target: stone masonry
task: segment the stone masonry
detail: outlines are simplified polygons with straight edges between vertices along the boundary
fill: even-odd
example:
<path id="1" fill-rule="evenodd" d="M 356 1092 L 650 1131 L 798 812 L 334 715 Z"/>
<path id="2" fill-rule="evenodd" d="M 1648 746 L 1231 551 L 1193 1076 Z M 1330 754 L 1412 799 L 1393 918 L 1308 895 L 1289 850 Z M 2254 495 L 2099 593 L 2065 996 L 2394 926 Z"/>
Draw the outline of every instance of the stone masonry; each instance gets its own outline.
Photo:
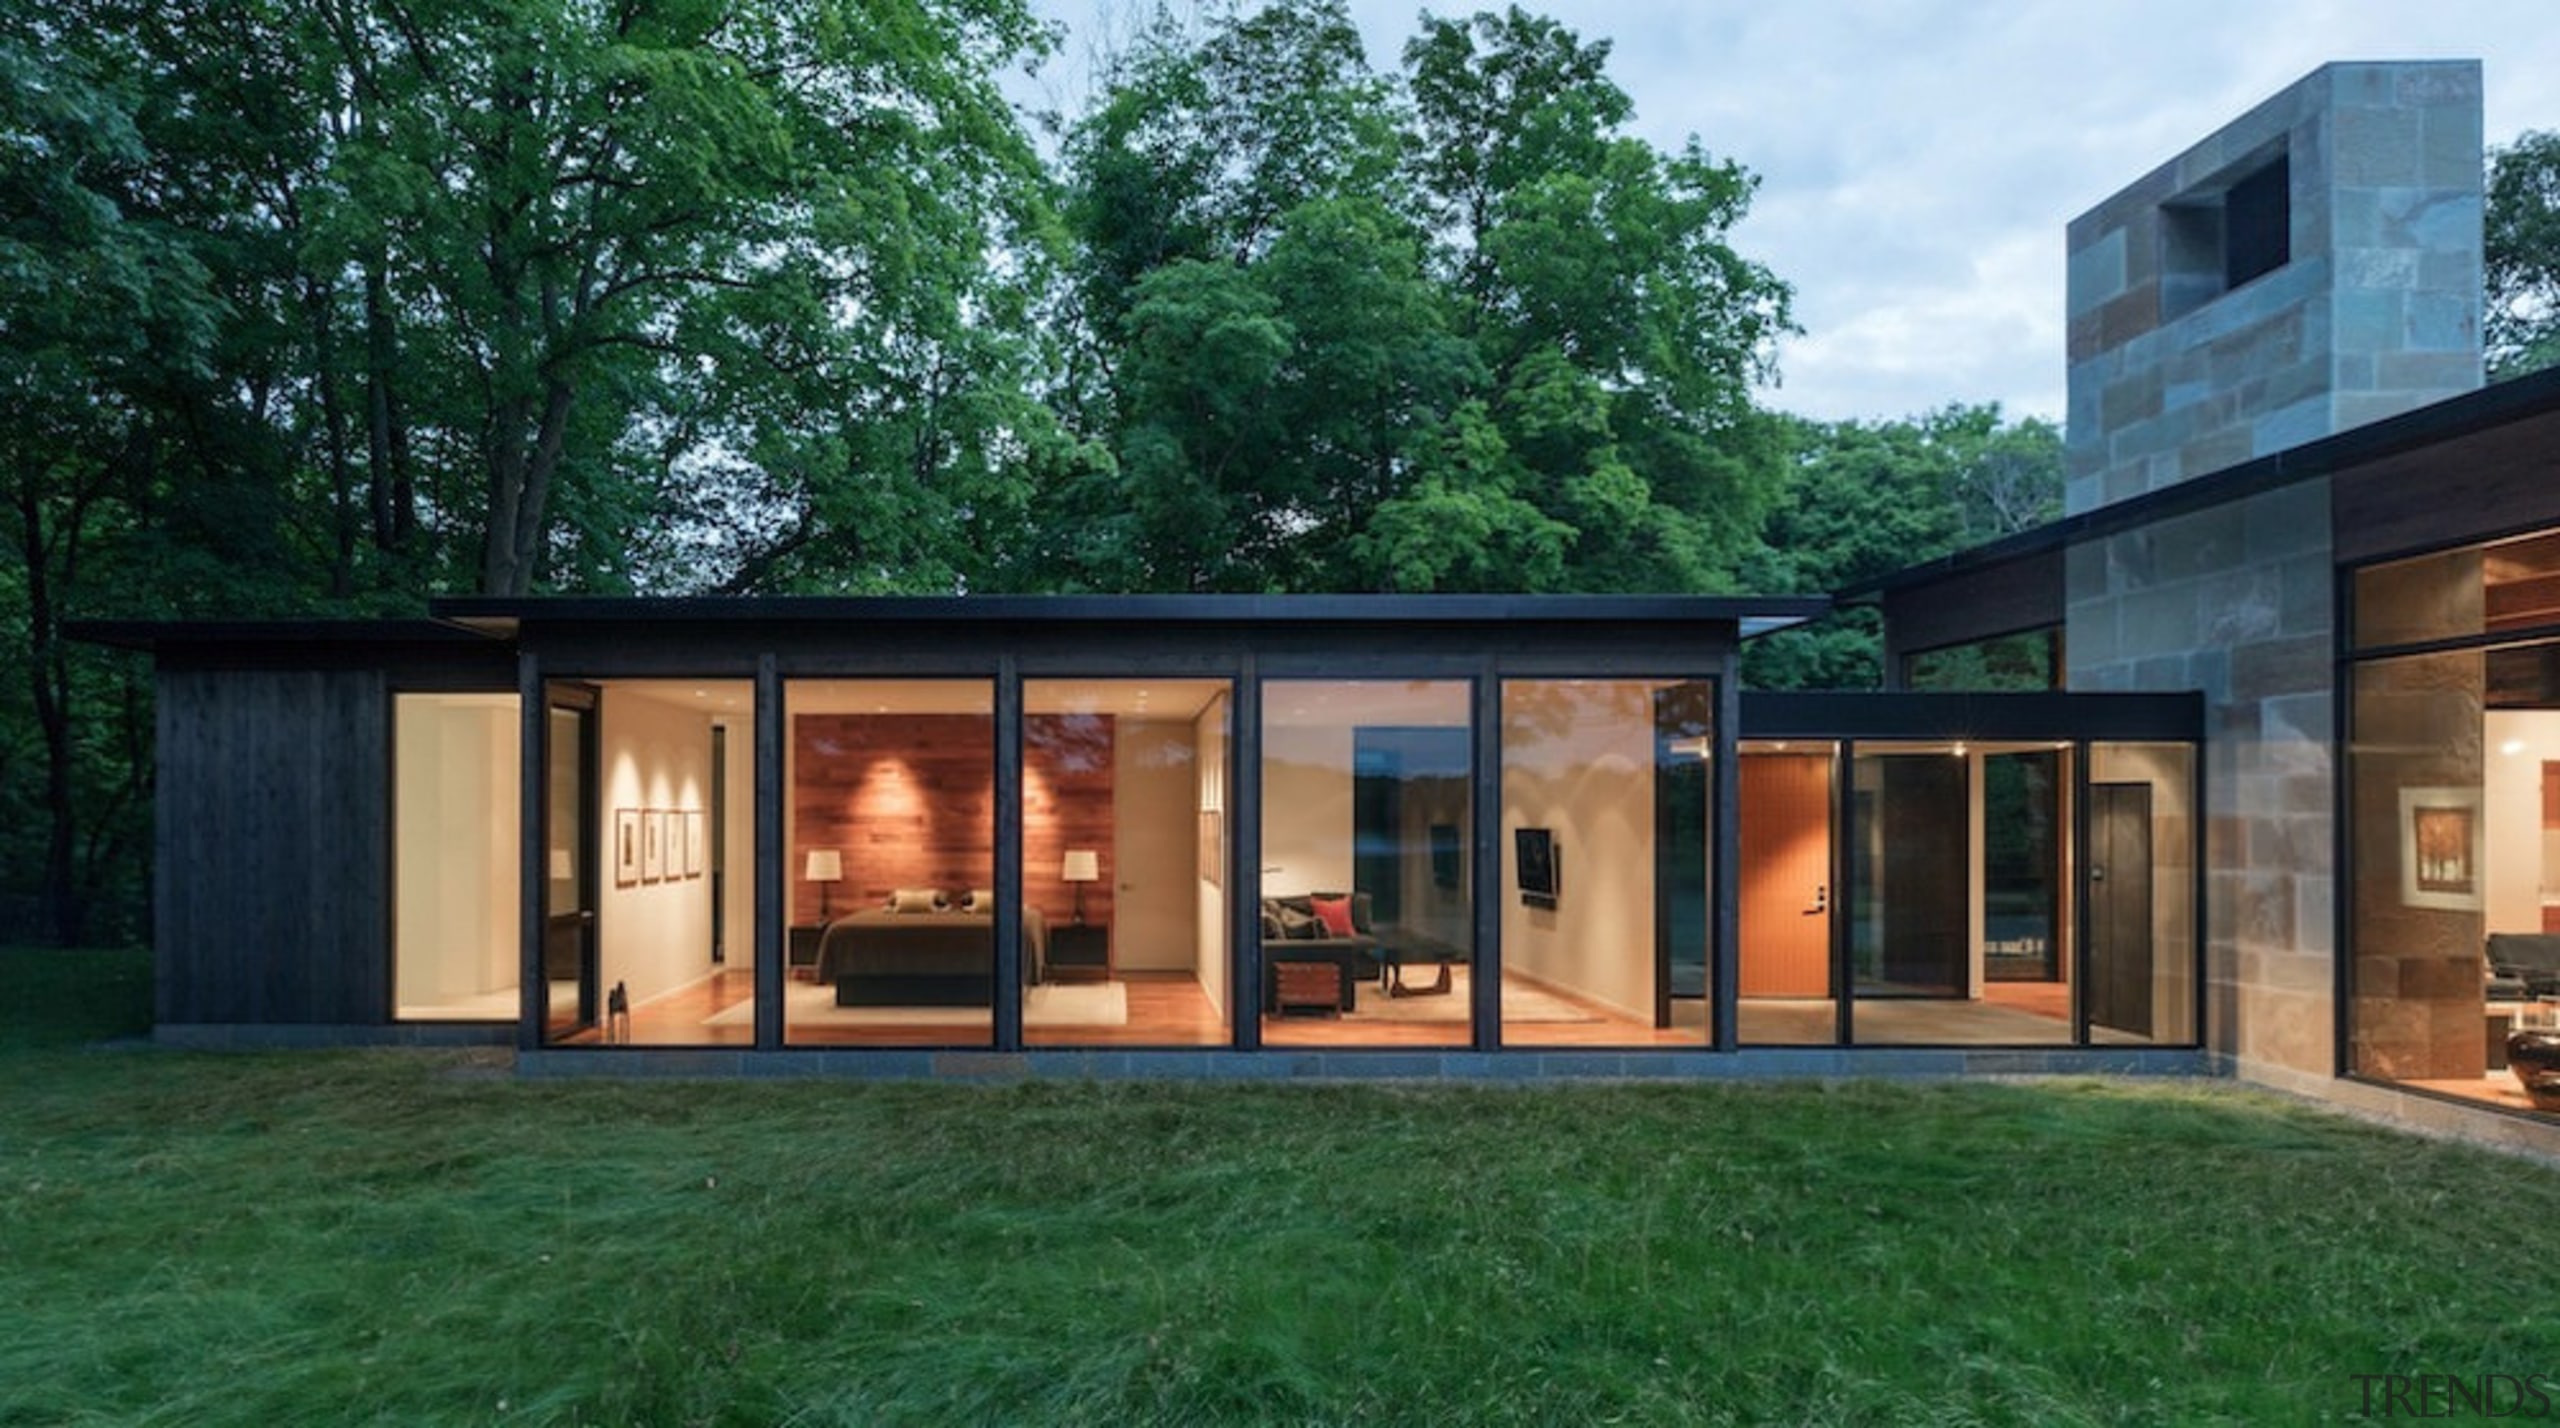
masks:
<path id="1" fill-rule="evenodd" d="M 2069 225 L 2068 510 L 2084 512 L 2476 388 L 2480 383 L 2482 131 L 2479 66 L 2471 62 L 2337 63 L 2319 69 Z M 2207 698 L 2207 1044 L 2248 1075 L 2305 1087 L 2324 1084 L 2335 1070 L 2335 614 L 2329 490 L 2314 480 L 2077 544 L 2067 553 L 2067 684 L 2075 690 L 2201 689 Z M 2230 282 L 2214 247 L 2242 229 L 2235 194 L 2281 175 L 2286 243 L 2274 266 Z"/>
<path id="2" fill-rule="evenodd" d="M 2073 221 L 2068 227 L 2068 512 L 2077 513 L 2471 390 L 2481 384 L 2483 134 L 2477 61 L 2327 64 Z M 2280 266 L 2211 297 L 2220 279 L 2196 266 L 2221 235 L 2217 208 L 2241 181 L 2282 161 L 2289 256 Z"/>

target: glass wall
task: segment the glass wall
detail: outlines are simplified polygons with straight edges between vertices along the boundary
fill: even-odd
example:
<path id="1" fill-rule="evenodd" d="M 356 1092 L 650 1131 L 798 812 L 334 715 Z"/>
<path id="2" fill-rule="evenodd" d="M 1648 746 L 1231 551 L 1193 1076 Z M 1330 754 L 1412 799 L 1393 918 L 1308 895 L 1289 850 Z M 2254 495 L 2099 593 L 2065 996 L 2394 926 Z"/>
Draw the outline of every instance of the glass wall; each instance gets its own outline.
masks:
<path id="1" fill-rule="evenodd" d="M 1509 680 L 1502 685 L 1502 838 L 1510 885 L 1503 889 L 1502 1037 L 1505 1045 L 1699 1045 L 1710 1037 L 1715 684 L 1694 680 Z"/>
<path id="2" fill-rule="evenodd" d="M 786 944 L 785 1041 L 794 1045 L 992 1045 L 993 1035 L 996 836 L 994 686 L 988 679 L 793 680 L 785 686 Z M 1025 941 L 1024 978 L 1038 975 L 1036 943 Z"/>
<path id="3" fill-rule="evenodd" d="M 752 899 L 715 896 L 714 863 L 753 867 L 752 683 L 741 680 L 607 679 L 594 683 L 594 828 L 588 846 L 597 860 L 593 908 L 594 1006 L 591 1021 L 564 1034 L 569 1041 L 648 1045 L 751 1045 L 754 1032 Z M 554 743 L 552 775 L 563 791 L 553 818 L 554 870 L 561 868 L 556 845 L 571 843 L 565 731 Z M 576 929 L 563 925 L 556 941 L 570 947 Z M 572 885 L 563 882 L 551 906 L 563 906 Z M 578 718 L 571 710 L 554 709 L 554 721 Z M 715 859 L 714 838 L 728 845 Z"/>
<path id="4" fill-rule="evenodd" d="M 521 700 L 515 693 L 415 694 L 396 695 L 394 707 L 394 1013 L 397 1020 L 515 1022 L 520 1016 L 519 860 Z M 575 847 L 564 846 L 551 866 L 555 876 L 574 878 Z"/>
<path id="5" fill-rule="evenodd" d="M 2350 890 L 2350 1070 L 2518 1110 L 2537 1108 L 2508 1052 L 2511 1035 L 2560 1024 L 2560 639 L 2560 532 L 2369 566 L 2354 576 L 2348 803 Z M 2390 646 L 2461 640 L 2461 647 L 2399 655 Z M 2539 1108 L 2560 1113 L 2558 1097 Z"/>
<path id="6" fill-rule="evenodd" d="M 1261 859 L 1258 880 L 1264 1041 L 1274 1045 L 1465 1045 L 1471 1042 L 1470 990 L 1474 941 L 1471 896 L 1472 769 L 1471 686 L 1467 681 L 1270 681 L 1262 688 Z"/>
<path id="7" fill-rule="evenodd" d="M 1225 811 L 1231 699 L 1224 680 L 1026 680 L 1024 687 L 1022 834 L 1024 877 L 1024 956 L 1031 966 L 1023 1006 L 1024 1039 L 1030 1045 L 1225 1045 L 1232 1028 Z"/>

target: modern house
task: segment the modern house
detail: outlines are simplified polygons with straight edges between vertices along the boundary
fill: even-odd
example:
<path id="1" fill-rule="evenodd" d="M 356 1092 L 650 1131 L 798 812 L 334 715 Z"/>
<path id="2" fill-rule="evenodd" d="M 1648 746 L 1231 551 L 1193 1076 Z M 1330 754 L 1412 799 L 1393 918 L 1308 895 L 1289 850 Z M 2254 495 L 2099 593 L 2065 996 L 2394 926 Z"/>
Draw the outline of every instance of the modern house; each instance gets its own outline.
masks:
<path id="1" fill-rule="evenodd" d="M 91 636 L 153 651 L 160 671 L 159 1034 L 186 1043 L 502 1041 L 528 1070 L 890 1074 L 1718 1075 L 2100 1069 L 2240 1075 L 2375 1110 L 2560 1148 L 2497 1065 L 2505 1030 L 2547 1014 L 2537 999 L 2488 1000 L 2488 939 L 2529 960 L 2560 921 L 2560 595 L 2560 374 L 2480 388 L 2480 70 L 2469 62 L 2325 66 L 2071 224 L 2069 514 L 2053 525 L 1845 593 L 1884 610 L 1892 687 L 1866 694 L 1755 694 L 1734 678 L 1743 640 L 1824 613 L 1825 600 L 1686 597 L 1176 597 L 894 600 L 440 600 L 413 623 L 92 626 Z M 1945 689 L 1950 651 L 2025 642 L 2053 652 L 2059 687 L 2021 694 Z"/>

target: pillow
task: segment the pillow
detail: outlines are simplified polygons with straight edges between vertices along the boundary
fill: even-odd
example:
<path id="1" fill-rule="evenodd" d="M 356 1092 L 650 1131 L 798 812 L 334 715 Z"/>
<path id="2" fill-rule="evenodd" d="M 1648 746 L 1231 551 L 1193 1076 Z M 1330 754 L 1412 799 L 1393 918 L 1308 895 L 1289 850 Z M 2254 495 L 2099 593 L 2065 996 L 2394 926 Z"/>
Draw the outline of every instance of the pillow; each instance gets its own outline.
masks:
<path id="1" fill-rule="evenodd" d="M 943 896 L 938 890 L 929 888 L 900 888 L 891 894 L 890 911 L 903 914 L 935 912 L 943 905 Z"/>
<path id="2" fill-rule="evenodd" d="M 993 913 L 995 898 L 991 889 L 970 889 L 963 896 L 960 903 L 961 910 L 973 913 Z"/>
<path id="3" fill-rule="evenodd" d="M 1321 925 L 1310 915 L 1283 904 L 1278 908 L 1277 915 L 1284 938 L 1290 940 L 1317 940 L 1321 935 Z"/>
<path id="4" fill-rule="evenodd" d="M 1366 893 L 1318 891 L 1310 894 L 1310 904 L 1316 899 L 1348 899 L 1353 934 L 1368 935 L 1373 932 L 1370 895 Z"/>
<path id="5" fill-rule="evenodd" d="M 1312 911 L 1316 919 L 1322 926 L 1325 936 L 1332 938 L 1350 938 L 1356 935 L 1349 896 L 1316 897 L 1311 900 Z"/>
<path id="6" fill-rule="evenodd" d="M 1285 930 L 1272 905 L 1266 902 L 1261 910 L 1261 935 L 1265 941 L 1283 940 L 1286 936 Z"/>

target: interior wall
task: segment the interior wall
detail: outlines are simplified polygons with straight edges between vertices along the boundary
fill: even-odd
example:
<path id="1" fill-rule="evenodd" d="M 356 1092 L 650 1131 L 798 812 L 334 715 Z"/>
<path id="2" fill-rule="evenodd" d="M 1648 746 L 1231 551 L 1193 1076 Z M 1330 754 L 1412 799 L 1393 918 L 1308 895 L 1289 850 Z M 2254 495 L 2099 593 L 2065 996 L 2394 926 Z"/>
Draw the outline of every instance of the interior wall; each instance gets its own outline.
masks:
<path id="1" fill-rule="evenodd" d="M 2482 1002 L 2484 912 L 2480 901 L 2409 894 L 2409 798 L 2483 794 L 2484 681 L 2482 655 L 2466 651 L 2365 663 L 2354 670 L 2355 732 L 2350 833 L 2355 851 L 2353 1066 L 2364 1074 L 2396 1079 L 2467 1078 L 2485 1074 Z"/>
<path id="2" fill-rule="evenodd" d="M 517 987 L 520 982 L 517 845 L 520 718 L 515 697 L 478 695 L 403 695 L 395 700 L 395 999 L 402 1015 Z"/>
<path id="3" fill-rule="evenodd" d="M 1192 971 L 1198 963 L 1197 901 L 1199 837 L 1195 732 L 1190 722 L 1122 719 L 1116 740 L 1115 823 L 1116 910 L 1112 930 L 1114 966 L 1139 970 Z"/>
<path id="4" fill-rule="evenodd" d="M 1230 923 L 1226 890 L 1234 881 L 1233 869 L 1213 866 L 1195 869 L 1197 976 L 1202 989 L 1221 1018 L 1229 1016 Z M 1198 809 L 1215 812 L 1221 829 L 1217 857 L 1227 859 L 1230 846 L 1225 821 L 1231 816 L 1227 797 L 1230 759 L 1229 699 L 1223 694 L 1213 698 L 1193 722 Z"/>
<path id="5" fill-rule="evenodd" d="M 726 842 L 722 940 L 729 969 L 752 969 L 757 963 L 757 949 L 754 937 L 755 893 L 754 824 L 754 731 L 751 720 L 727 720 L 725 787 Z"/>
<path id="6" fill-rule="evenodd" d="M 1098 880 L 1085 885 L 1083 902 L 1087 921 L 1112 927 L 1116 922 L 1116 893 L 1124 872 L 1118 850 L 1116 811 L 1120 719 L 1108 714 L 1032 714 L 1024 719 L 1022 832 L 1024 897 L 1052 926 L 1071 922 L 1076 904 L 1076 888 L 1062 877 L 1064 854 L 1072 848 L 1097 853 Z M 992 780 L 992 752 L 980 777 Z"/>
<path id="7" fill-rule="evenodd" d="M 2543 930 L 2545 906 L 2560 906 L 2560 884 L 2545 884 L 2546 857 L 2542 799 L 2542 769 L 2545 762 L 2560 761 L 2560 710 L 2494 710 L 2486 713 L 2485 758 L 2492 776 L 2485 781 L 2483 804 L 2485 931 L 2538 933 Z"/>
<path id="8" fill-rule="evenodd" d="M 1263 896 L 1288 896 L 1352 886 L 1353 776 L 1354 730 L 1348 726 L 1266 726 L 1263 735 L 1263 869 L 1259 881 Z"/>
<path id="9" fill-rule="evenodd" d="M 611 847 L 618 810 L 707 810 L 710 794 L 710 716 L 649 699 L 626 685 L 608 684 L 602 692 L 598 717 L 600 746 L 599 937 L 601 985 L 625 984 L 634 1003 L 643 1002 L 704 978 L 711 972 L 710 881 L 706 875 L 620 885 Z M 680 839 L 673 861 L 682 868 Z"/>
<path id="10" fill-rule="evenodd" d="M 799 714 L 791 718 L 790 843 L 786 865 L 793 925 L 819 923 L 822 907 L 837 916 L 882 906 L 895 888 L 931 887 L 949 894 L 993 884 L 993 719 L 985 714 Z M 841 853 L 843 879 L 828 889 L 801 876 L 812 848 L 834 848 Z M 1037 906 L 1054 900 L 1033 896 L 1026 866 L 1026 897 Z M 1026 825 L 1031 800 L 1026 779 Z"/>
<path id="11" fill-rule="evenodd" d="M 1504 969 L 1650 1023 L 1654 1013 L 1654 740 L 1648 699 L 1635 700 L 1621 719 L 1592 718 L 1590 690 L 1514 680 L 1503 692 L 1502 848 L 1509 880 L 1501 896 Z M 1516 885 L 1516 829 L 1546 826 L 1554 831 L 1561 874 L 1555 908 L 1533 908 L 1521 902 Z"/>

